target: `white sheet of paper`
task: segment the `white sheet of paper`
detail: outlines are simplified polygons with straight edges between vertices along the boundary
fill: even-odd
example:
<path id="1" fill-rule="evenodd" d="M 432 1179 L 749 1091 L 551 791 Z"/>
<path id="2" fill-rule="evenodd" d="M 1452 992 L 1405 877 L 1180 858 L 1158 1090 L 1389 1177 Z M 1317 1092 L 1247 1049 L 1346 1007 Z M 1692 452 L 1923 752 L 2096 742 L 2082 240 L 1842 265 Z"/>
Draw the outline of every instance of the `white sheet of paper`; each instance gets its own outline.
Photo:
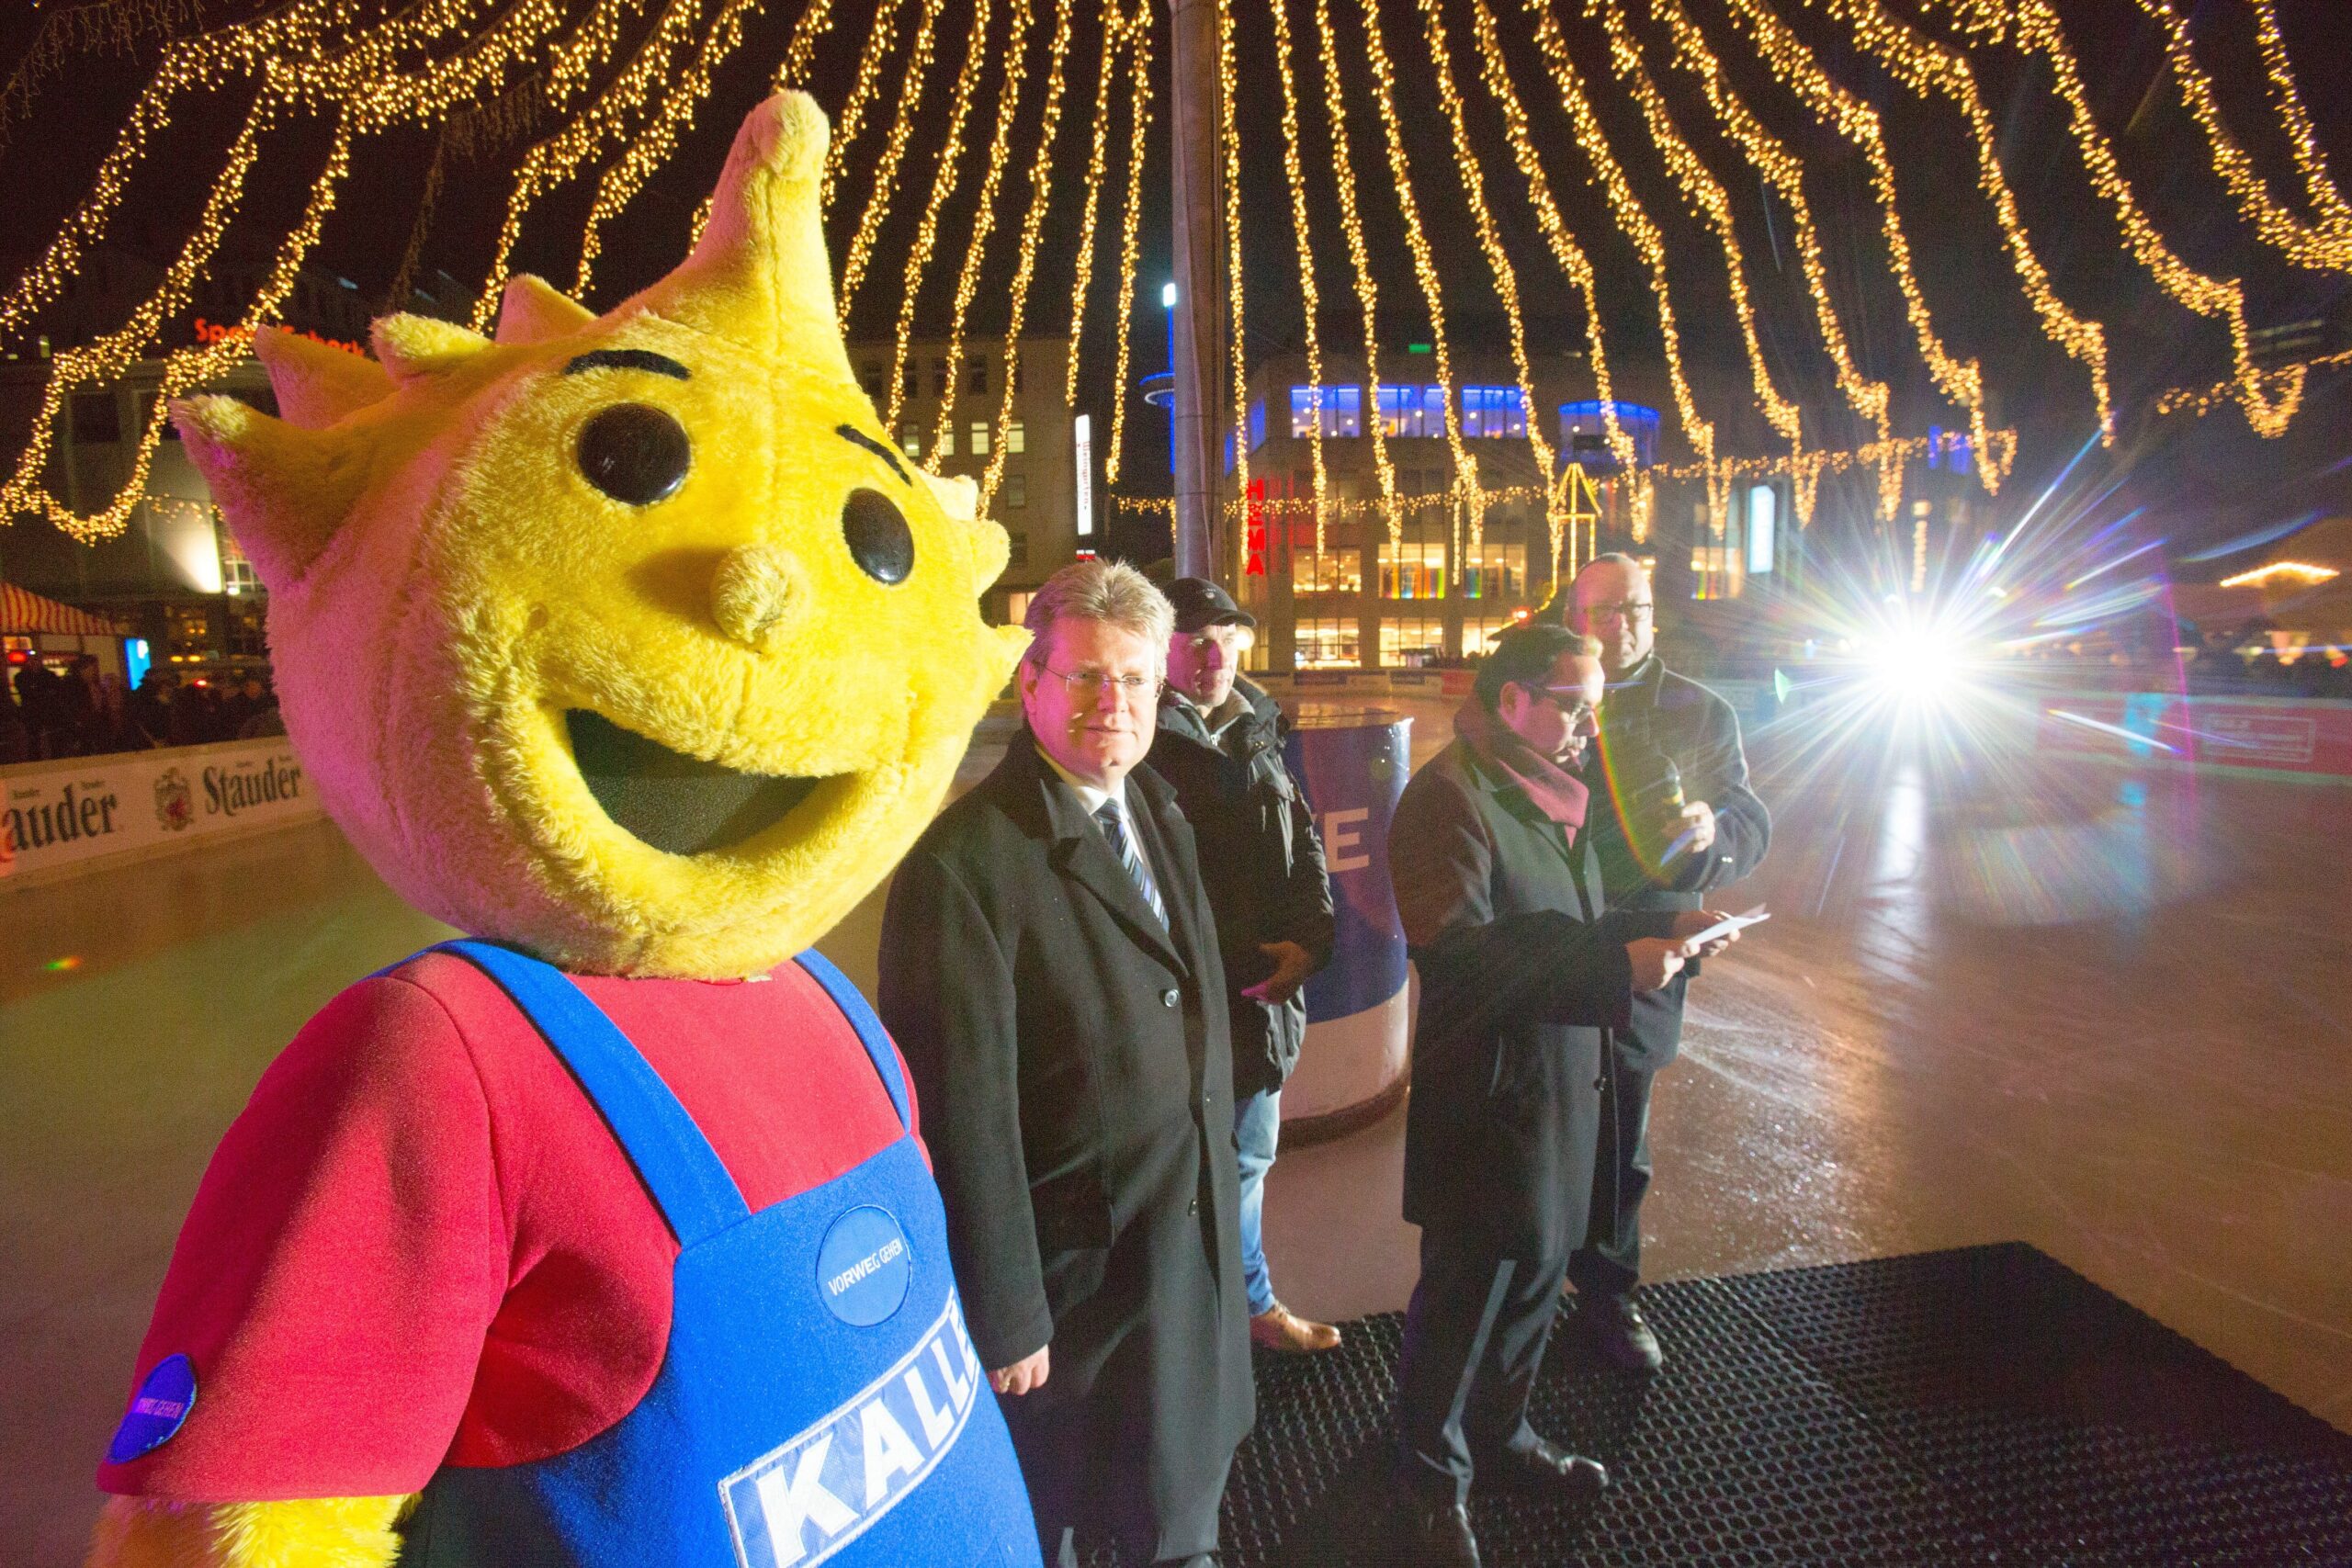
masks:
<path id="1" fill-rule="evenodd" d="M 1725 934 L 1768 920 L 1771 916 L 1760 908 L 1747 914 L 1731 916 L 1684 940 L 1685 945 L 1693 946 L 1702 945 Z"/>

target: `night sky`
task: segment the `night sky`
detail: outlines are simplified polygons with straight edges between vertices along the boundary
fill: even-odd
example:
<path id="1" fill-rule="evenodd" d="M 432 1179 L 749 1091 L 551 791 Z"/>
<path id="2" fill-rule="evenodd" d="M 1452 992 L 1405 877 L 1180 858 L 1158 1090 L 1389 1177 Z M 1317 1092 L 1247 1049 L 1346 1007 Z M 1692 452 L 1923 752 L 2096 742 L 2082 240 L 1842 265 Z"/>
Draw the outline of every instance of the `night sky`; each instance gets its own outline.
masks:
<path id="1" fill-rule="evenodd" d="M 2310 404 L 2283 441 L 2258 441 L 2235 411 L 2152 423 L 2143 411 L 2156 390 L 2218 380 L 2229 368 L 2225 333 L 2166 299 L 2121 249 L 2116 223 L 2094 200 L 2044 69 L 2000 50 L 1977 51 L 1978 78 L 2001 130 L 2003 164 L 2061 299 L 2107 324 L 2123 439 L 2070 471 L 2067 494 L 2150 508 L 2150 526 L 2192 543 L 2308 510 L 2352 506 L 2342 461 L 2352 447 L 2352 376 L 2313 380 Z M 1849 48 L 1818 8 L 1780 7 L 1841 83 L 1879 106 L 1896 152 L 1901 207 L 1936 323 L 1956 353 L 1982 357 L 1998 419 L 2025 434 L 2018 483 L 2028 494 L 2064 467 L 2094 428 L 2086 376 L 2039 332 L 2000 245 L 1961 119 L 1938 101 L 1922 102 Z M 109 39 L 95 22 L 114 16 L 214 26 L 273 10 L 243 0 L 51 0 L 0 8 L 5 190 L 0 261 L 16 276 L 81 196 L 158 55 L 152 25 Z M 2352 279 L 2291 268 L 2243 225 L 2164 66 L 2161 34 L 2132 0 L 2060 0 L 2070 38 L 2132 186 L 2177 252 L 2195 266 L 2244 279 L 2256 326 L 2322 315 L 2345 347 Z M 401 275 L 454 310 L 481 287 L 513 167 L 545 124 L 503 140 L 405 130 L 367 142 L 316 258 L 380 310 Z M 1888 268 L 1865 164 L 1770 80 L 1718 0 L 1688 0 L 1734 84 L 1776 134 L 1803 155 L 1838 300 L 1863 369 L 1894 386 L 1897 434 L 1958 422 L 1927 380 Z M 1610 68 L 1603 29 L 1576 0 L 1555 6 L 1611 140 L 1663 231 L 1692 378 L 1729 454 L 1781 449 L 1755 411 L 1716 242 L 1684 205 Z M 1768 198 L 1647 20 L 1645 0 L 1628 2 L 1679 127 L 1734 197 L 1767 357 L 1779 385 L 1805 407 L 1808 442 L 1837 447 L 1866 437 L 1839 400 L 1777 198 Z M 607 233 L 592 303 L 605 307 L 673 265 L 738 119 L 768 81 L 799 7 L 781 3 L 754 17 L 679 152 Z M 1494 6 L 1555 194 L 1599 270 L 1609 345 L 1631 394 L 1665 403 L 1657 317 L 1638 254 L 1615 229 L 1544 78 L 1523 7 Z M 1268 11 L 1247 3 L 1238 9 L 1249 355 L 1295 347 L 1301 322 Z M 1413 0 L 1384 0 L 1381 23 L 1398 69 L 1399 111 L 1456 341 L 1502 347 L 1502 316 L 1464 204 Z M 1443 0 L 1457 73 L 1536 349 L 1582 346 L 1582 312 L 1539 233 L 1476 66 L 1464 0 Z M 238 82 L 185 102 L 138 179 L 110 241 L 161 264 L 190 226 L 253 90 Z M 1385 346 L 1427 336 L 1364 65 L 1360 6 L 1338 0 L 1360 197 L 1380 279 Z M 1065 332 L 1100 29 L 1080 5 L 1031 332 Z M 1327 349 L 1350 350 L 1362 335 L 1338 212 L 1310 6 L 1291 8 Z M 2291 207 L 2303 211 L 2278 122 L 2265 102 L 2248 9 L 2233 0 L 2201 0 L 2194 24 L 2232 129 Z M 951 5 L 941 20 L 939 63 L 853 335 L 887 334 L 971 12 Z M 2333 172 L 2352 185 L 2352 50 L 2345 49 L 2343 0 L 2280 0 L 2288 47 Z M 1137 374 L 1160 367 L 1165 350 L 1158 284 L 1167 275 L 1166 11 L 1155 6 L 1156 119 L 1148 153 L 1133 354 Z M 320 119 L 299 112 L 271 140 L 228 254 L 256 254 L 291 225 L 326 145 Z M 1032 68 L 974 331 L 1001 332 L 1041 91 L 1050 7 L 1042 5 L 1031 38 Z M 1116 94 L 1082 397 L 1108 411 L 1118 199 L 1125 179 L 1124 95 Z M 949 205 L 918 329 L 944 331 L 994 103 L 1000 40 L 968 129 L 964 200 Z M 570 286 L 594 173 L 536 206 L 514 264 Z M 812 72 L 817 96 L 836 112 L 847 92 L 873 6 L 843 0 Z M 1144 409 L 1130 423 L 1128 492 L 1165 491 L 1163 416 Z M 831 217 L 837 260 L 883 129 L 870 121 Z M 87 333 L 85 318 L 62 310 L 42 324 L 61 343 Z M 1945 6 L 1892 0 L 1897 14 L 1937 27 Z M 419 209 L 437 154 L 443 179 L 427 223 Z"/>

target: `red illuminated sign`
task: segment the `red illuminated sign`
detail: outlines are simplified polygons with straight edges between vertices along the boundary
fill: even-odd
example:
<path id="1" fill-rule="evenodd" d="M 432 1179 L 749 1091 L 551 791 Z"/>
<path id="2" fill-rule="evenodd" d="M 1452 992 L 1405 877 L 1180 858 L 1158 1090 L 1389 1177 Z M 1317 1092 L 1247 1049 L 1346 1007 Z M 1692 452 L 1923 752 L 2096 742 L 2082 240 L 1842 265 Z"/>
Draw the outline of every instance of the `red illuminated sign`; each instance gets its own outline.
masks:
<path id="1" fill-rule="evenodd" d="M 232 341 L 250 343 L 254 333 L 251 328 L 238 324 L 215 322 L 199 316 L 191 323 L 194 335 L 200 344 L 212 344 Z M 327 337 L 315 332 L 285 328 L 299 335 L 318 343 L 337 348 L 357 356 L 366 356 L 366 349 L 360 344 L 353 342 Z"/>
<path id="2" fill-rule="evenodd" d="M 1263 504 L 1266 493 L 1266 482 L 1262 478 L 1250 481 L 1245 519 L 1245 576 L 1266 576 L 1267 525 Z"/>

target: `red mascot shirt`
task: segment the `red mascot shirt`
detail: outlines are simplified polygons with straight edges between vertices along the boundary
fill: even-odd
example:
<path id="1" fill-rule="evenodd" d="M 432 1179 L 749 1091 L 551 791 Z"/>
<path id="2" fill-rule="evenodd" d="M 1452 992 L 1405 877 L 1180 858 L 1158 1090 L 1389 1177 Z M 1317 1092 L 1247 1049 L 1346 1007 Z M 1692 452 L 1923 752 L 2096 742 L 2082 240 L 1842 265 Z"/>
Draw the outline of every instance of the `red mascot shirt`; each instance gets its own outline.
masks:
<path id="1" fill-rule="evenodd" d="M 443 1465 L 503 1466 L 562 1453 L 618 1422 L 654 1382 L 667 1343 L 675 1243 L 623 1153 L 564 1065 L 495 984 L 463 959 L 437 953 L 347 989 L 315 1016 L 265 1075 L 213 1157 L 179 1238 L 132 1381 L 175 1352 L 194 1362 L 198 1396 L 182 1429 L 151 1454 L 98 1472 L 105 1490 L 197 1503 L 413 1494 Z M 854 1032 L 816 982 L 789 962 L 762 983 L 579 977 L 579 985 L 644 1055 L 709 1140 L 755 1211 L 833 1179 L 900 1135 L 896 1111 Z"/>

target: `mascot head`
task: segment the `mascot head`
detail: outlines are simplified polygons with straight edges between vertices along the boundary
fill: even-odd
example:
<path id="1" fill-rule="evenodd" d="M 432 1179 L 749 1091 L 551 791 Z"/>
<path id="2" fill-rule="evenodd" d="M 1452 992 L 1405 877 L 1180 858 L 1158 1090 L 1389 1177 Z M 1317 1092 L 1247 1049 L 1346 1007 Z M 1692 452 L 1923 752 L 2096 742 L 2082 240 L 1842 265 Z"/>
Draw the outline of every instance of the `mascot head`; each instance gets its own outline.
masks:
<path id="1" fill-rule="evenodd" d="M 854 379 L 837 331 L 817 200 L 828 128 L 807 96 L 782 94 L 754 110 L 736 139 L 703 237 L 681 268 L 601 318 L 529 276 L 509 284 L 493 341 L 431 318 L 396 315 L 376 323 L 372 362 L 280 332 L 257 338 L 284 419 L 223 398 L 195 398 L 174 410 L 188 449 L 270 592 L 269 627 L 287 724 L 329 811 L 381 874 L 411 901 L 448 923 L 584 972 L 728 978 L 773 967 L 821 934 L 876 884 L 937 808 L 975 723 L 1018 659 L 1025 634 L 984 626 L 975 601 L 1006 562 L 1005 534 L 977 516 L 971 481 L 936 479 L 900 457 Z"/>

